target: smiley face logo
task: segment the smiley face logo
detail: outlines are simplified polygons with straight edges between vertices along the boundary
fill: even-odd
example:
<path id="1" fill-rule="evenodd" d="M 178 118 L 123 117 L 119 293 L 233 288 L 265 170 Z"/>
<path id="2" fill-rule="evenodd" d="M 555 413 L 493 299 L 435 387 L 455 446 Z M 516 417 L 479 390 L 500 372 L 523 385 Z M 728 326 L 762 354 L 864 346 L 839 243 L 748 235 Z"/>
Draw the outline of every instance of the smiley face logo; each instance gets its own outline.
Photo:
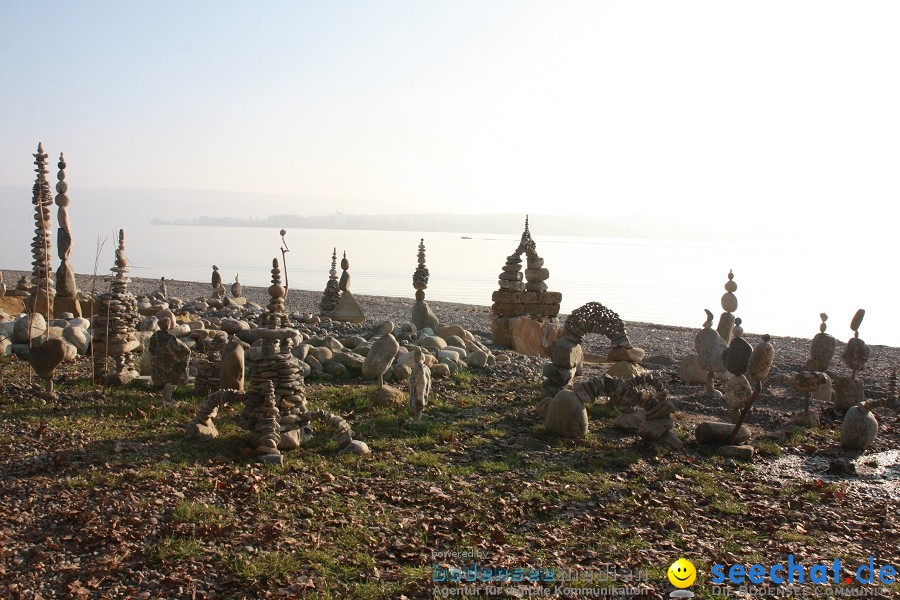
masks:
<path id="1" fill-rule="evenodd" d="M 696 568 L 691 562 L 681 557 L 670 566 L 667 573 L 670 583 L 677 588 L 686 588 L 692 585 L 696 578 Z"/>

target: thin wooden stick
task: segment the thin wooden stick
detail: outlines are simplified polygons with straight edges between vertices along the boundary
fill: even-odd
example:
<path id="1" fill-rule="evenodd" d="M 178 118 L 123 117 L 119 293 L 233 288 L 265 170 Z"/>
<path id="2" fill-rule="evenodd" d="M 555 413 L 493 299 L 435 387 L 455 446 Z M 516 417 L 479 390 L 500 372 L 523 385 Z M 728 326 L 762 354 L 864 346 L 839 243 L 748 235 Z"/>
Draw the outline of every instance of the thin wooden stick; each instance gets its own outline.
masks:
<path id="1" fill-rule="evenodd" d="M 286 243 L 285 236 L 287 232 L 284 228 L 280 232 L 283 244 L 283 247 L 281 248 L 282 258 L 282 269 L 284 274 L 285 286 L 285 301 L 287 301 L 287 293 L 289 286 L 288 280 L 288 276 L 286 264 L 286 253 L 290 251 Z"/>
<path id="2" fill-rule="evenodd" d="M 100 256 L 108 238 L 102 238 L 98 233 L 96 244 L 95 261 L 91 289 L 91 331 L 93 337 L 93 323 L 96 312 L 96 287 Z M 93 345 L 92 343 L 91 354 L 91 385 L 96 384 L 96 360 L 93 354 Z"/>

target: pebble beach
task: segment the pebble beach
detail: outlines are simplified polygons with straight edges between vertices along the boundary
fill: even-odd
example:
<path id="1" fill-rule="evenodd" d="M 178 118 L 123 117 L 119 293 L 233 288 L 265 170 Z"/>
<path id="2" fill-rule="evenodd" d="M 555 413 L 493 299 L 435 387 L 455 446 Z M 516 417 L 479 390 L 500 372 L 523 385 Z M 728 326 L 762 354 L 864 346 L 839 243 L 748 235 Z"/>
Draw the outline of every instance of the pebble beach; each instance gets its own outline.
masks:
<path id="1" fill-rule="evenodd" d="M 701 324 L 694 328 L 639 322 L 625 322 L 632 344 L 646 350 L 645 366 L 651 369 L 668 369 L 674 373 L 680 360 L 694 351 L 694 338 Z M 429 299 L 426 293 L 426 299 L 441 323 L 460 325 L 488 343 L 491 339 L 491 306 L 445 302 Z M 777 351 L 772 376 L 792 374 L 802 370 L 809 353 L 810 338 L 779 336 L 777 331 L 752 331 L 745 334 L 747 341 L 755 345 L 763 334 L 770 334 Z M 358 328 L 363 332 L 384 321 L 408 322 L 413 301 L 412 287 L 408 298 L 354 294 L 368 319 Z M 872 344 L 871 357 L 865 371 L 860 374 L 865 383 L 868 397 L 880 397 L 887 389 L 887 383 L 892 371 L 900 365 L 900 348 Z M 166 279 L 168 295 L 188 300 L 210 297 L 211 287 L 207 282 Z M 322 291 L 289 289 L 286 304 L 289 311 L 317 314 Z M 159 279 L 131 278 L 130 291 L 138 296 L 151 294 L 159 288 Z M 80 291 L 89 292 L 94 284 L 99 291 L 106 291 L 108 285 L 104 277 L 80 274 L 75 277 Z M 608 340 L 598 335 L 588 335 L 585 339 L 585 352 L 605 355 L 609 348 Z M 836 357 L 844 351 L 843 337 L 852 337 L 849 328 L 843 330 L 837 317 L 828 321 L 830 333 L 838 338 Z M 243 286 L 243 296 L 264 306 L 268 296 L 264 287 Z M 831 370 L 837 375 L 850 375 L 849 370 L 837 358 L 833 361 Z M 6 269 L 4 276 L 9 287 L 25 272 Z M 561 314 L 559 319 L 563 322 L 567 315 Z M 861 336 L 865 338 L 865 323 Z"/>

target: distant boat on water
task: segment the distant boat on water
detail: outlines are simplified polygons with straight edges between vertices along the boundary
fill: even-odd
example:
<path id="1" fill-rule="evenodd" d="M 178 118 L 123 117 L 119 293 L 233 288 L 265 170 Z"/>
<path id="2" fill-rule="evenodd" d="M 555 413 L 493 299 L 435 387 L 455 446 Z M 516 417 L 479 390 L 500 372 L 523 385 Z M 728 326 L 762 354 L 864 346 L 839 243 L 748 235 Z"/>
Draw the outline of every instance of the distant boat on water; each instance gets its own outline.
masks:
<path id="1" fill-rule="evenodd" d="M 471 237 L 467 236 L 461 236 L 461 239 L 472 239 Z"/>

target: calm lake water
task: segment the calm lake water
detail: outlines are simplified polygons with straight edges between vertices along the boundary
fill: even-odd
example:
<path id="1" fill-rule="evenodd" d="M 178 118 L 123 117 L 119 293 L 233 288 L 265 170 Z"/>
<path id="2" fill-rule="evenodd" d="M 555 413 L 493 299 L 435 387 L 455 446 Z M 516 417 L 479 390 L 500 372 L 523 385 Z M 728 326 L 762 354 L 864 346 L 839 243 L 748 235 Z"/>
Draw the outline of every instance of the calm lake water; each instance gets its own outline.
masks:
<path id="1" fill-rule="evenodd" d="M 860 334 L 868 343 L 900 346 L 900 324 L 892 313 L 896 289 L 885 262 L 850 255 L 837 244 L 818 249 L 809 244 L 761 244 L 551 236 L 534 235 L 539 251 L 550 271 L 549 289 L 563 293 L 563 313 L 590 301 L 598 301 L 618 312 L 626 320 L 699 327 L 704 319 L 703 308 L 709 308 L 718 318 L 728 270 L 734 269 L 739 305 L 736 315 L 743 319 L 746 332 L 809 337 L 818 331 L 820 311 L 829 313 L 829 332 L 844 341 L 852 336 L 848 324 L 858 307 L 868 310 Z M 226 284 L 238 273 L 245 285 L 268 285 L 272 257 L 281 257 L 278 230 L 261 228 L 195 227 L 143 225 L 126 228 L 126 244 L 134 276 L 209 281 L 212 263 L 219 266 Z M 420 234 L 414 232 L 289 229 L 287 264 L 291 288 L 324 290 L 333 246 L 350 259 L 351 289 L 358 294 L 413 297 L 412 279 Z M 489 305 L 502 265 L 518 244 L 519 235 L 475 235 L 463 240 L 464 233 L 424 233 L 430 277 L 427 299 Z M 78 273 L 92 273 L 98 229 L 83 223 L 74 233 L 73 263 Z M 3 268 L 30 269 L 29 239 L 20 231 L 0 237 Z M 113 262 L 114 236 L 110 228 L 98 232 L 108 239 L 99 265 L 104 274 Z"/>

